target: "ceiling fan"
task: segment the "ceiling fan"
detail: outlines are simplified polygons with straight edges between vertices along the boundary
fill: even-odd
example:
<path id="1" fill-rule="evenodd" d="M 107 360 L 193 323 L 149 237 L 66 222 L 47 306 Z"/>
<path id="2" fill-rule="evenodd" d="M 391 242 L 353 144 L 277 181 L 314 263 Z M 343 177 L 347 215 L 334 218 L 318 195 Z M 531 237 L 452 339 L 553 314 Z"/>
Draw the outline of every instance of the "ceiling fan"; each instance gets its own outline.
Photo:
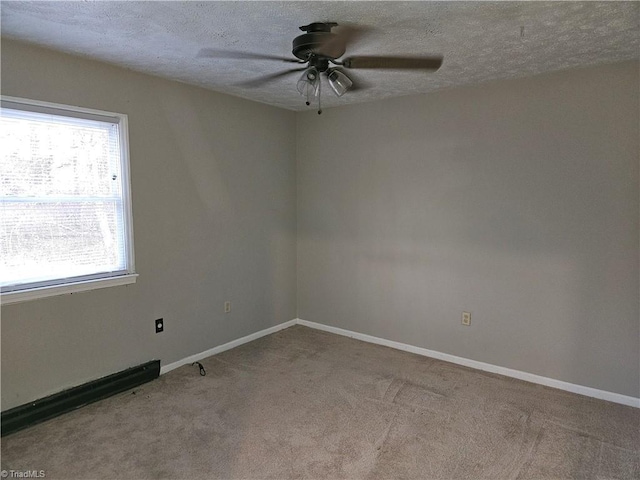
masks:
<path id="1" fill-rule="evenodd" d="M 366 87 L 350 72 L 348 76 L 344 70 L 365 69 L 419 70 L 431 72 L 436 71 L 442 64 L 443 56 L 353 56 L 341 58 L 345 53 L 348 45 L 358 38 L 367 29 L 353 26 L 341 26 L 335 33 L 331 30 L 339 25 L 334 22 L 316 22 L 299 28 L 306 33 L 294 38 L 292 53 L 296 58 L 283 57 L 272 55 L 213 49 L 201 49 L 197 57 L 258 60 L 273 60 L 304 65 L 302 66 L 259 77 L 241 84 L 248 87 L 255 87 L 299 71 L 304 71 L 297 83 L 297 91 L 306 98 L 306 104 L 310 105 L 315 97 L 318 102 L 318 114 L 322 114 L 321 103 L 321 74 L 325 75 L 331 88 L 337 96 Z"/>

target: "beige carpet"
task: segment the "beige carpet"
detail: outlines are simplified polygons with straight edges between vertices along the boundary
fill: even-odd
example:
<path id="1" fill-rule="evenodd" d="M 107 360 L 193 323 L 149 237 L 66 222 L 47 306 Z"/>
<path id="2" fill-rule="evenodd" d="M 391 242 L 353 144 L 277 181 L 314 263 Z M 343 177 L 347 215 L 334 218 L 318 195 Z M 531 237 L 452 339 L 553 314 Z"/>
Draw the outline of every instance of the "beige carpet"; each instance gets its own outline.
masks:
<path id="1" fill-rule="evenodd" d="M 559 391 L 297 326 L 204 360 L 207 376 L 201 377 L 197 367 L 184 366 L 148 384 L 2 439 L 2 468 L 6 470 L 44 470 L 46 478 L 77 479 L 267 479 L 401 479 L 640 478 L 640 410 Z"/>

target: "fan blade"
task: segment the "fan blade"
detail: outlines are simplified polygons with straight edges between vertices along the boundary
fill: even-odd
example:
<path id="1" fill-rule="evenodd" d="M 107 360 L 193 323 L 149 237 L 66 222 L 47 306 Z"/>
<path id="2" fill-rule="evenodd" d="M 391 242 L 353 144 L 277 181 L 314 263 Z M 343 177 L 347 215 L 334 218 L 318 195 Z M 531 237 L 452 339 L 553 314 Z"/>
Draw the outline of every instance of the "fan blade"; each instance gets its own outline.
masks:
<path id="1" fill-rule="evenodd" d="M 209 58 L 232 59 L 245 60 L 243 59 L 262 60 L 274 60 L 292 63 L 303 63 L 301 60 L 272 55 L 260 54 L 226 50 L 220 50 L 208 48 L 204 48 L 199 51 L 196 58 Z"/>
<path id="2" fill-rule="evenodd" d="M 346 68 L 353 69 L 410 69 L 435 71 L 439 69 L 443 61 L 443 56 L 421 57 L 372 56 L 353 56 L 345 59 L 342 63 Z"/>
<path id="3" fill-rule="evenodd" d="M 254 88 L 277 79 L 284 76 L 288 75 L 292 73 L 305 70 L 308 67 L 304 67 L 296 68 L 283 71 L 255 78 L 251 80 L 243 82 L 237 83 L 236 85 L 245 87 Z"/>
<path id="4" fill-rule="evenodd" d="M 317 48 L 315 52 L 316 54 L 335 59 L 343 55 L 348 45 L 352 44 L 368 31 L 369 29 L 361 26 L 347 25 L 340 25 L 331 33 L 335 34 L 329 38 L 324 44 Z"/>

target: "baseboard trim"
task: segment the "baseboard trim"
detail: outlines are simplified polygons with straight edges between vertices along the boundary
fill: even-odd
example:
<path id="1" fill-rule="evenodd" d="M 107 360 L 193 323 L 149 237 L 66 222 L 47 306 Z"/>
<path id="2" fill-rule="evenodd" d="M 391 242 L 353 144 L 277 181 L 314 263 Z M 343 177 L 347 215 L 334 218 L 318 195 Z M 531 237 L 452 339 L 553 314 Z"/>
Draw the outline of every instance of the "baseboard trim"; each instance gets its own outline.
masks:
<path id="1" fill-rule="evenodd" d="M 168 372 L 184 365 L 189 364 L 236 347 L 260 338 L 290 327 L 296 324 L 297 319 L 294 319 L 275 326 L 262 330 L 246 336 L 212 348 L 207 350 L 190 356 L 169 364 L 165 365 L 160 368 L 160 376 Z"/>
<path id="2" fill-rule="evenodd" d="M 359 340 L 392 348 L 476 369 L 506 376 L 562 390 L 633 407 L 640 408 L 640 398 L 633 397 L 558 380 L 530 373 L 473 360 L 420 347 L 414 346 L 369 335 L 300 319 L 296 319 L 294 323 L 300 325 L 352 338 Z"/>
<path id="3" fill-rule="evenodd" d="M 218 346 L 161 367 L 160 375 L 180 367 L 236 347 L 295 325 L 300 325 L 355 339 L 404 351 L 480 370 L 498 374 L 570 392 L 608 401 L 633 407 L 640 408 L 640 398 L 620 394 L 558 380 L 522 371 L 482 362 L 407 344 L 327 325 L 297 318 Z"/>

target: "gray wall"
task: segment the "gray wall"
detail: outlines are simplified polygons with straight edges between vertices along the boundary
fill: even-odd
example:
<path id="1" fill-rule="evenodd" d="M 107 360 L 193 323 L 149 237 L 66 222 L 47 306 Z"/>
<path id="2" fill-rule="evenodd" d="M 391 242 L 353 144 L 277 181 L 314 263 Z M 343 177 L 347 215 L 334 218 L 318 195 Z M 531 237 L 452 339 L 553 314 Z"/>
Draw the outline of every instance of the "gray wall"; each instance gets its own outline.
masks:
<path id="1" fill-rule="evenodd" d="M 326 110 L 321 117 L 312 112 L 298 115 L 298 317 L 472 359 L 626 395 L 639 396 L 639 134 L 638 63 L 625 63 L 453 90 Z M 461 311 L 472 311 L 472 326 L 461 326 Z"/>
<path id="2" fill-rule="evenodd" d="M 296 317 L 295 114 L 290 112 L 70 56 L 3 40 L 2 45 L 2 94 L 124 113 L 129 115 L 131 167 L 136 264 L 139 275 L 138 283 L 2 307 L 2 410 L 155 358 L 166 364 Z M 165 317 L 165 333 L 155 334 L 154 319 Z M 223 302 L 232 301 L 232 313 L 224 315 Z"/>

